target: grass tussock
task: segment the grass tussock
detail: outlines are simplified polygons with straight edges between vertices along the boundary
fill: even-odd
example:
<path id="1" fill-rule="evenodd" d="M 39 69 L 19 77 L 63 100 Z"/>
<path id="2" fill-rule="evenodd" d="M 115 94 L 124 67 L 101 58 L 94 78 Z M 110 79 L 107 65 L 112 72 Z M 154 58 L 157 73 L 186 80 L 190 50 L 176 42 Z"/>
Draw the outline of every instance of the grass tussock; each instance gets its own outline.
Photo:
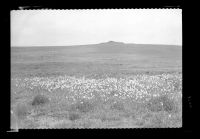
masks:
<path id="1" fill-rule="evenodd" d="M 83 101 L 78 101 L 78 102 L 72 105 L 70 110 L 73 111 L 77 111 L 83 113 L 87 113 L 93 110 L 94 110 L 94 104 L 88 101 L 82 100 Z"/>
<path id="2" fill-rule="evenodd" d="M 40 95 L 36 95 L 33 100 L 31 104 L 33 105 L 31 106 L 36 106 L 43 105 L 49 102 L 49 100 L 46 96 L 39 94 Z"/>
<path id="3" fill-rule="evenodd" d="M 113 102 L 115 103 L 111 104 L 110 109 L 112 110 L 125 111 L 125 107 L 123 103 L 118 101 L 119 102 Z"/>
<path id="4" fill-rule="evenodd" d="M 81 118 L 81 115 L 79 113 L 75 112 L 70 112 L 68 117 L 69 119 L 69 120 L 73 121 L 77 120 Z"/>
<path id="5" fill-rule="evenodd" d="M 165 111 L 171 113 L 169 112 L 173 112 L 177 111 L 177 105 L 175 101 L 176 100 L 174 100 L 170 98 L 168 97 L 170 96 L 164 95 L 163 96 L 155 97 L 157 98 L 152 98 L 147 104 L 147 109 L 151 111 L 152 112 L 156 112 Z"/>

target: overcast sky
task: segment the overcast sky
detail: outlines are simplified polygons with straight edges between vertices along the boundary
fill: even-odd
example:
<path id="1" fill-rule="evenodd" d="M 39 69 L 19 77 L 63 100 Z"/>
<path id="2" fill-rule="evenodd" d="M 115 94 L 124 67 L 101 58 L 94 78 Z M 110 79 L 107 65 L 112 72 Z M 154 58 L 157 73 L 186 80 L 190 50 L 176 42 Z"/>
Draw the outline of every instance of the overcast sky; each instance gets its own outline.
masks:
<path id="1" fill-rule="evenodd" d="M 126 9 L 121 10 L 117 9 L 118 10 L 27 10 L 11 11 L 11 46 L 55 46 L 74 45 L 91 44 L 100 43 L 108 41 L 117 41 L 127 43 L 157 44 L 167 44 L 182 45 L 182 9 Z"/>

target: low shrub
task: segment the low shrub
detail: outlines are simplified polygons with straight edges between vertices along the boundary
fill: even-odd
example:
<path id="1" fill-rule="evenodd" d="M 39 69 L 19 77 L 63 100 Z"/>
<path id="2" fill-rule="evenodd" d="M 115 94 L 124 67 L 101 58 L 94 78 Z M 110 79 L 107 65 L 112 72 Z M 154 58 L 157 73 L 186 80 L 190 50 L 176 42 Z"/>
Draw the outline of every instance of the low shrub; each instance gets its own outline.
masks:
<path id="1" fill-rule="evenodd" d="M 39 94 L 40 95 L 36 95 L 33 100 L 32 103 L 33 106 L 42 105 L 43 105 L 49 102 L 49 100 L 46 96 Z"/>

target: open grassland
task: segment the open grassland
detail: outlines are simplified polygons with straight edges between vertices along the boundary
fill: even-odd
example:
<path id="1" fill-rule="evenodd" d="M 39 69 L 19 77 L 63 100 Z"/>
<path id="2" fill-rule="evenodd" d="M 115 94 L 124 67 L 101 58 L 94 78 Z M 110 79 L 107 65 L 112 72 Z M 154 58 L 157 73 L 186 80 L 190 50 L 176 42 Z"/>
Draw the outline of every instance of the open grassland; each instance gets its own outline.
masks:
<path id="1" fill-rule="evenodd" d="M 11 127 L 23 129 L 42 128 L 157 128 L 182 127 L 182 58 L 181 47 L 176 46 L 143 45 L 129 44 L 125 44 L 109 42 L 95 45 L 90 45 L 66 47 L 11 48 Z"/>
<path id="2" fill-rule="evenodd" d="M 12 109 L 15 110 L 15 117 L 17 121 L 12 123 L 17 124 L 19 128 L 130 128 L 177 127 L 182 127 L 182 75 L 178 73 L 172 73 L 174 74 L 142 75 L 136 75 L 120 78 L 111 77 L 97 78 L 98 77 L 92 78 L 69 76 L 45 77 L 17 78 L 12 79 L 12 92 L 11 96 L 12 104 Z"/>
<path id="3" fill-rule="evenodd" d="M 12 77 L 33 77 L 37 76 L 41 77 L 60 76 L 66 75 L 75 76 L 73 75 L 87 76 L 91 74 L 92 78 L 94 74 L 101 75 L 110 76 L 114 77 L 124 75 L 129 75 L 145 73 L 163 73 L 178 72 L 182 70 L 182 50 L 180 46 L 141 45 L 136 45 L 112 43 L 105 43 L 107 44 L 87 45 L 80 46 L 56 47 L 45 47 L 17 48 L 11 48 L 11 73 Z"/>

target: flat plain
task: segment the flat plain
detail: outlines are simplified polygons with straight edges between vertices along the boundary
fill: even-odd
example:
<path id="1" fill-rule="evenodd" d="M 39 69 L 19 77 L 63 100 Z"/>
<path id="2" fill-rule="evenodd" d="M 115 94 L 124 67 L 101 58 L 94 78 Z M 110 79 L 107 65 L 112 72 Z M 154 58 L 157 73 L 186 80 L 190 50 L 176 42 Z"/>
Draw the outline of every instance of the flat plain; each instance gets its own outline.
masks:
<path id="1" fill-rule="evenodd" d="M 182 47 L 173 45 L 128 44 L 110 41 L 103 43 L 87 45 L 73 46 L 30 47 L 11 47 L 11 128 L 29 129 L 58 128 L 157 128 L 182 127 Z"/>

